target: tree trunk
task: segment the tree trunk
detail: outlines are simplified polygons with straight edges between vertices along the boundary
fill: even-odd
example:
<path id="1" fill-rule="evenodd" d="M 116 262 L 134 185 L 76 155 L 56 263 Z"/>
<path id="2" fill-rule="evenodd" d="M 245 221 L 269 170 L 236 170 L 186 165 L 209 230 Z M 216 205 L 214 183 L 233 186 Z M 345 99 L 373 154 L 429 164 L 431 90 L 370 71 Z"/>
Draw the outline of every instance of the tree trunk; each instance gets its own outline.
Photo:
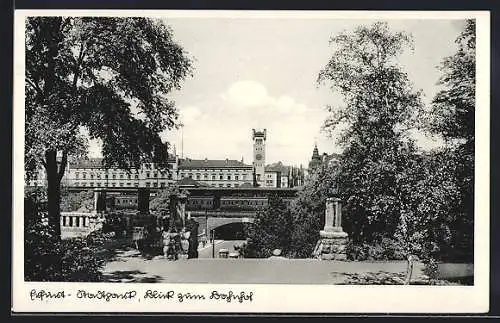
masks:
<path id="1" fill-rule="evenodd" d="M 54 231 L 58 239 L 62 238 L 61 237 L 60 218 L 60 212 L 61 192 L 60 185 L 61 179 L 59 175 L 58 170 L 56 156 L 56 151 L 47 151 L 45 155 L 46 162 L 47 184 L 48 212 L 48 219 L 49 225 Z"/>
<path id="2" fill-rule="evenodd" d="M 405 280 L 404 284 L 407 285 L 409 285 L 411 281 L 411 276 L 412 276 L 414 261 L 413 262 L 413 257 L 414 256 L 410 255 L 407 260 L 407 267 Z"/>

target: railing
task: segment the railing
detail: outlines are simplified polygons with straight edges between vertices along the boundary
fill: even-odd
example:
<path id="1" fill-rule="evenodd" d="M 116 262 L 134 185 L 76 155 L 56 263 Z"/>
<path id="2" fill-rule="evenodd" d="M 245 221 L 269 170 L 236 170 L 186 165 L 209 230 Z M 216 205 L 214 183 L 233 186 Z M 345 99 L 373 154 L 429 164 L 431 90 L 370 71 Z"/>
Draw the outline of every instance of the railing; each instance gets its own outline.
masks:
<path id="1" fill-rule="evenodd" d="M 188 211 L 191 215 L 193 217 L 206 217 L 204 216 L 212 217 L 222 217 L 220 218 L 229 217 L 255 217 L 257 213 L 256 211 L 206 211 L 208 212 L 202 211 Z"/>
<path id="2" fill-rule="evenodd" d="M 62 237 L 70 237 L 86 235 L 93 231 L 98 229 L 102 227 L 102 223 L 104 219 L 102 214 L 95 213 L 73 212 L 61 212 L 60 218 L 60 222 L 61 230 Z"/>

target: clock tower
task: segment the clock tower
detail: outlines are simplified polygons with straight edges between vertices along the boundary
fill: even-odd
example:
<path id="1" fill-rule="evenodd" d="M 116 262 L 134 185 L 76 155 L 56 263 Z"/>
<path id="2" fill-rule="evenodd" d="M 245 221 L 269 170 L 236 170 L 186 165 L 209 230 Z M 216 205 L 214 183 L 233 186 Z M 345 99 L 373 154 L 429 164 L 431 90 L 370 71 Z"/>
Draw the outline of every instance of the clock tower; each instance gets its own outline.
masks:
<path id="1" fill-rule="evenodd" d="M 266 132 L 266 128 L 262 131 L 257 131 L 254 129 L 252 129 L 253 149 L 253 164 L 255 175 L 256 182 L 262 187 L 264 182 L 265 168 L 265 150 Z"/>

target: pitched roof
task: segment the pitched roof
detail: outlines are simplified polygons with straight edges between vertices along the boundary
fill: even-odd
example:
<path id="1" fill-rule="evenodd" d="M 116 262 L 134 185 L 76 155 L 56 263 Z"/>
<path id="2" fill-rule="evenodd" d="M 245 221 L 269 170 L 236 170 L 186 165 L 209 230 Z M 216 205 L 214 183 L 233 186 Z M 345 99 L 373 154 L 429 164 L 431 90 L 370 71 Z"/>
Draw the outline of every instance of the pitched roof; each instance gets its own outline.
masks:
<path id="1" fill-rule="evenodd" d="M 102 168 L 104 167 L 103 162 L 103 158 L 80 158 L 82 159 L 77 159 L 69 162 L 71 168 Z"/>
<path id="2" fill-rule="evenodd" d="M 92 157 L 94 158 L 83 158 L 75 159 L 69 162 L 69 164 L 71 168 L 75 168 L 92 169 L 105 168 L 104 163 L 104 159 L 102 158 L 98 158 Z M 167 158 L 167 163 L 170 163 L 175 162 L 175 157 L 170 155 L 169 156 L 168 160 Z"/>
<path id="3" fill-rule="evenodd" d="M 291 167 L 283 165 L 282 162 L 279 162 L 275 163 L 265 166 L 265 171 L 268 172 L 280 172 L 283 174 L 288 174 L 290 168 Z"/>
<path id="4" fill-rule="evenodd" d="M 215 168 L 252 168 L 252 166 L 245 164 L 241 161 L 225 159 L 225 160 L 195 159 L 191 159 L 188 158 L 184 159 L 179 159 L 179 169 L 192 169 Z"/>

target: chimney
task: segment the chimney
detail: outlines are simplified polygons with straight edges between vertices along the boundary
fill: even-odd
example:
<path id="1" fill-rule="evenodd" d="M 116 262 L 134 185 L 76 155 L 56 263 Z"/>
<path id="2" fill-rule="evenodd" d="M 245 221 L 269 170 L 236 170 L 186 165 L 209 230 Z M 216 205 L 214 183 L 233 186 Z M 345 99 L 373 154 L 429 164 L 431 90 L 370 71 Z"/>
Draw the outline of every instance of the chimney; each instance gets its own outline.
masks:
<path id="1" fill-rule="evenodd" d="M 226 158 L 225 163 L 226 164 L 228 164 L 228 158 Z"/>
<path id="2" fill-rule="evenodd" d="M 208 160 L 206 156 L 205 159 L 205 163 L 209 161 Z"/>

